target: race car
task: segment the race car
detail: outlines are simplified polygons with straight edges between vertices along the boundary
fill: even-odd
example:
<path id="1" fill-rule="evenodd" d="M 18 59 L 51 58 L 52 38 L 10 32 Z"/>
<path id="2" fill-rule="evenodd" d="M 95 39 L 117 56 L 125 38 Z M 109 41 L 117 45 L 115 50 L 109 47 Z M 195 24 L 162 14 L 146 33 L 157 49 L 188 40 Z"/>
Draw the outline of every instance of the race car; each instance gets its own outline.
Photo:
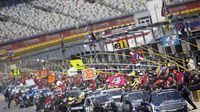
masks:
<path id="1" fill-rule="evenodd" d="M 74 90 L 76 91 L 69 91 L 65 93 L 65 100 L 68 100 L 68 105 L 70 105 L 71 109 L 71 111 L 83 111 L 83 106 L 85 98 L 85 96 L 84 92 L 83 92 L 79 90 Z"/>

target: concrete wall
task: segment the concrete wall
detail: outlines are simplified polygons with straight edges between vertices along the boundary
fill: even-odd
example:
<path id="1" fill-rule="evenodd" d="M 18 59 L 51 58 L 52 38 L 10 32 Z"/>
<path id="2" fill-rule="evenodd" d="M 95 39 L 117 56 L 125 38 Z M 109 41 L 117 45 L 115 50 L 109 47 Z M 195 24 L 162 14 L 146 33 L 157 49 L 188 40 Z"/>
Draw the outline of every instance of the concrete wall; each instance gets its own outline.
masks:
<path id="1" fill-rule="evenodd" d="M 164 21 L 165 18 L 161 16 L 162 6 L 162 0 L 154 0 L 147 2 L 147 4 L 146 4 L 152 18 L 152 22 L 154 23 Z"/>

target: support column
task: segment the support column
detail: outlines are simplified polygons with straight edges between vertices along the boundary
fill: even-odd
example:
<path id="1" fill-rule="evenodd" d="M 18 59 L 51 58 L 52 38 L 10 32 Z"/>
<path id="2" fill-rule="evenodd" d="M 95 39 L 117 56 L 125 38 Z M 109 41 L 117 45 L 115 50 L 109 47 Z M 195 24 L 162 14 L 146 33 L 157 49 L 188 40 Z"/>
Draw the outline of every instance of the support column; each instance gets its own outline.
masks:
<path id="1" fill-rule="evenodd" d="M 155 34 L 153 29 L 152 27 L 151 31 L 154 41 L 156 41 L 156 39 Z"/>
<path id="2" fill-rule="evenodd" d="M 106 40 L 103 40 L 102 45 L 103 43 L 103 47 L 105 51 L 108 51 L 108 47 L 106 43 Z M 105 46 L 105 47 L 104 48 L 104 46 Z"/>
<path id="3" fill-rule="evenodd" d="M 7 63 L 5 61 L 4 63 L 4 72 L 7 73 L 8 73 Z"/>
<path id="4" fill-rule="evenodd" d="M 143 40 L 145 45 L 146 45 L 146 41 L 145 36 L 143 30 L 142 32 Z"/>
<path id="5" fill-rule="evenodd" d="M 112 41 L 113 51 L 117 50 L 115 48 L 115 46 L 113 40 Z"/>
<path id="6" fill-rule="evenodd" d="M 133 34 L 135 43 L 135 47 L 137 47 L 138 43 L 137 45 L 137 40 L 135 36 L 135 34 Z"/>

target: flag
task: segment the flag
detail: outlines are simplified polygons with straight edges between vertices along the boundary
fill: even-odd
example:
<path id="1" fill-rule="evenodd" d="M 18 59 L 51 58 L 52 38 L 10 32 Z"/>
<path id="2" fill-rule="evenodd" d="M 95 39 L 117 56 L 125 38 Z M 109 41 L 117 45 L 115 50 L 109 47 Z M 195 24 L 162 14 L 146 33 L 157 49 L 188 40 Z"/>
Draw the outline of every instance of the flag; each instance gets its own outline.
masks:
<path id="1" fill-rule="evenodd" d="M 144 56 L 143 55 L 142 50 L 135 50 L 137 51 L 130 52 L 130 56 L 131 60 L 133 63 L 136 62 L 143 60 Z"/>
<path id="2" fill-rule="evenodd" d="M 49 75 L 49 70 L 47 68 L 43 68 L 45 69 L 42 69 L 38 71 L 38 75 L 40 78 L 44 78 Z"/>
<path id="3" fill-rule="evenodd" d="M 115 75 L 117 76 L 112 76 L 108 78 L 109 82 L 109 85 L 113 87 L 114 86 L 120 86 L 124 85 L 126 81 L 123 75 Z"/>
<path id="4" fill-rule="evenodd" d="M 95 91 L 96 87 L 95 89 L 95 80 L 92 80 L 91 84 L 92 82 L 92 91 Z"/>
<path id="5" fill-rule="evenodd" d="M 85 67 L 82 60 L 80 59 L 76 59 L 74 60 L 70 60 L 70 63 L 73 67 L 74 68 L 77 70 L 83 70 Z"/>
<path id="6" fill-rule="evenodd" d="M 167 6 L 165 2 L 163 1 L 165 0 L 163 0 L 162 7 L 161 15 L 165 17 L 169 14 L 169 11 Z"/>
<path id="7" fill-rule="evenodd" d="M 162 79 L 158 80 L 152 85 L 159 85 L 165 82 L 163 81 L 165 80 L 160 80 Z"/>
<path id="8" fill-rule="evenodd" d="M 149 81 L 148 76 L 148 74 L 146 73 L 142 76 L 141 83 L 143 85 L 147 85 Z"/>
<path id="9" fill-rule="evenodd" d="M 13 76 L 16 77 L 20 75 L 21 71 L 22 70 L 15 68 L 17 69 L 13 69 L 12 72 Z"/>
<path id="10" fill-rule="evenodd" d="M 176 83 L 178 84 L 182 84 L 183 82 L 183 75 L 184 77 L 183 73 L 176 71 L 175 73 Z"/>
<path id="11" fill-rule="evenodd" d="M 55 74 L 52 74 L 48 76 L 48 83 L 54 83 L 56 79 L 56 78 Z"/>

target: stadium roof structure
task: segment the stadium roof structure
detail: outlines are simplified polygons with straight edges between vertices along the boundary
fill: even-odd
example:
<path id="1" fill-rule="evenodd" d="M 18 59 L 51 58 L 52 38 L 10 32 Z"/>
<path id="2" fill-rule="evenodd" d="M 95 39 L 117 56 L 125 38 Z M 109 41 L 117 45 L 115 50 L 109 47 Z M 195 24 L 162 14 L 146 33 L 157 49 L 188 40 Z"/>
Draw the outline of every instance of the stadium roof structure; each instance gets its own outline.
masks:
<path id="1" fill-rule="evenodd" d="M 133 14 L 142 11 L 147 10 L 145 3 L 149 0 L 5 0 L 2 2 L 0 2 L 0 42 L 10 41 L 13 40 L 24 37 L 28 37 L 32 35 L 50 32 L 61 29 L 65 28 L 78 27 L 82 25 L 86 25 L 93 22 L 101 21 L 117 17 Z"/>

